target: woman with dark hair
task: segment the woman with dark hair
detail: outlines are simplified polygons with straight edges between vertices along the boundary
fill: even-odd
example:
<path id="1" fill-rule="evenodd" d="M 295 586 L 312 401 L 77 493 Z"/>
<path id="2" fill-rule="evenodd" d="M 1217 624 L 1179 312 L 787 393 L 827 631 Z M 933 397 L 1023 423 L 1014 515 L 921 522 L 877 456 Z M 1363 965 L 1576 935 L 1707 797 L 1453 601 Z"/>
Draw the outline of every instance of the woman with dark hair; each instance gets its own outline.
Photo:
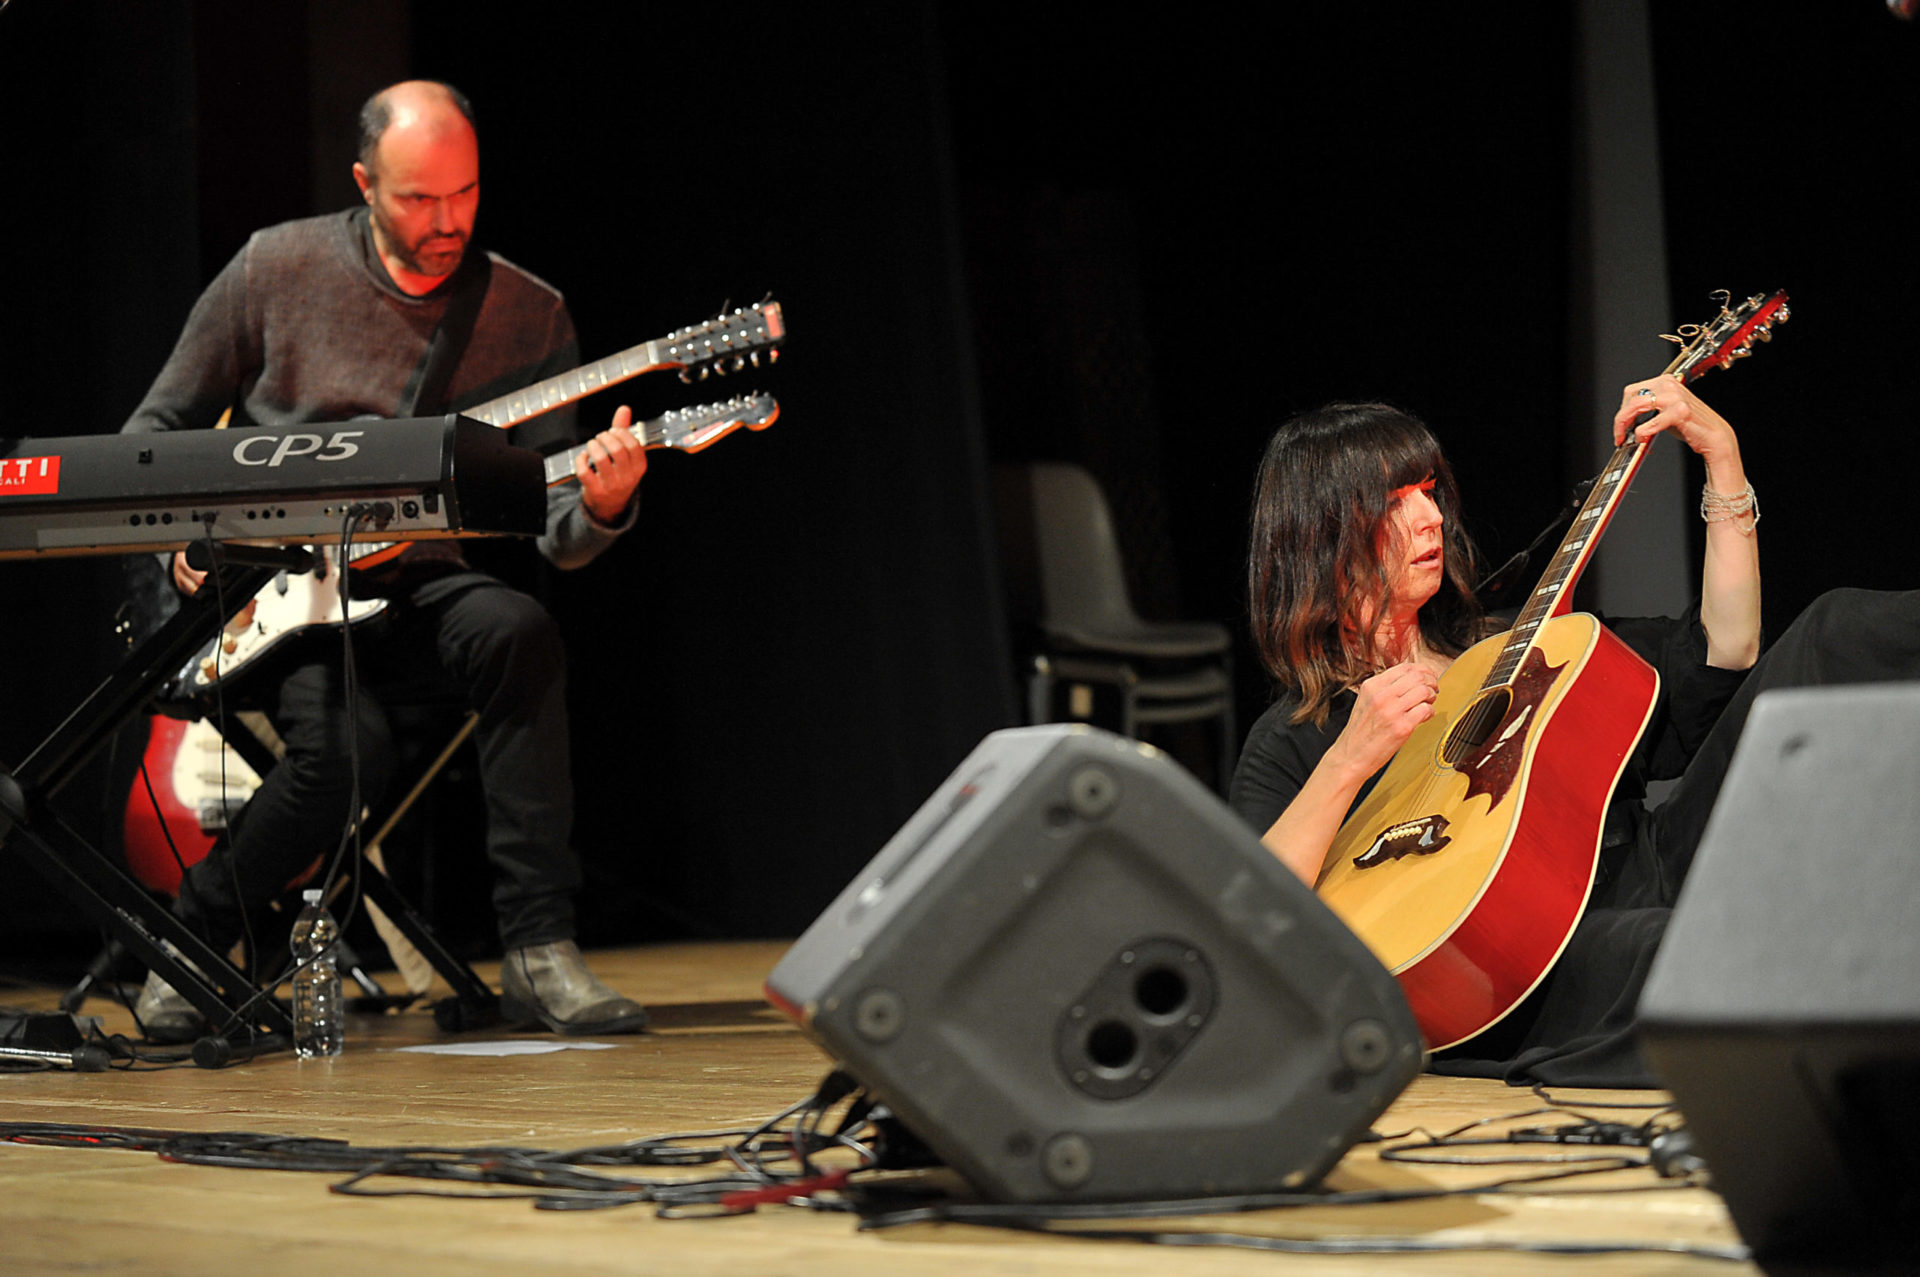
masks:
<path id="1" fill-rule="evenodd" d="M 1468 645 L 1501 627 L 1483 618 L 1472 595 L 1475 553 L 1459 525 L 1458 490 L 1437 442 L 1417 417 L 1384 404 L 1336 404 L 1291 418 L 1274 434 L 1260 468 L 1252 519 L 1249 582 L 1254 640 L 1280 695 L 1250 733 L 1230 794 L 1230 804 L 1258 829 L 1270 850 L 1310 885 L 1320 878 L 1339 827 L 1418 725 L 1432 717 L 1440 677 Z M 1701 509 L 1708 524 L 1700 601 L 1679 618 L 1609 621 L 1609 628 L 1662 676 L 1659 697 L 1607 813 L 1593 889 L 1574 934 L 1547 977 L 1512 1014 L 1435 1060 L 1442 1070 L 1564 1085 L 1653 1084 L 1632 1040 L 1632 1013 L 1642 982 L 1722 778 L 1752 693 L 1760 687 L 1890 677 L 1915 669 L 1920 610 L 1911 596 L 1873 596 L 1862 611 L 1851 593 L 1822 600 L 1807 618 L 1842 616 L 1909 630 L 1879 647 L 1897 649 L 1892 661 L 1835 666 L 1827 627 L 1797 624 L 1767 661 L 1772 676 L 1747 678 L 1760 653 L 1760 578 L 1755 529 L 1759 514 L 1732 427 L 1673 376 L 1628 385 L 1614 423 L 1615 442 L 1673 432 L 1705 460 L 1708 478 Z M 1642 802 L 1649 779 L 1680 780 L 1669 800 L 1650 813 Z"/>

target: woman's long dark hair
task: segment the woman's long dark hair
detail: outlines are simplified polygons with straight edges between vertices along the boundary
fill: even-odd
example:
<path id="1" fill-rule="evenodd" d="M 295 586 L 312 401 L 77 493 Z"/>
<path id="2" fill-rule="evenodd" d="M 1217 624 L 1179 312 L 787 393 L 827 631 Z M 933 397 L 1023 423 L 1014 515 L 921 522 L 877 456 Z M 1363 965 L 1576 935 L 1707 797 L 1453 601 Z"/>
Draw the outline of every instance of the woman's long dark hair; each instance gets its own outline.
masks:
<path id="1" fill-rule="evenodd" d="M 1458 487 L 1435 438 L 1417 417 L 1388 405 L 1338 403 L 1297 415 L 1278 427 L 1260 465 L 1253 504 L 1248 571 L 1252 632 L 1264 666 L 1274 679 L 1302 699 L 1293 721 L 1324 722 L 1333 695 L 1375 673 L 1383 659 L 1376 646 L 1392 580 L 1379 554 L 1393 490 L 1434 478 L 1433 498 L 1445 519 L 1445 569 L 1439 593 L 1420 610 L 1421 634 L 1429 647 L 1456 656 L 1477 638 L 1481 614 L 1472 592 L 1476 552 L 1461 526 Z M 1372 617 L 1365 633 L 1358 628 L 1362 617 Z"/>

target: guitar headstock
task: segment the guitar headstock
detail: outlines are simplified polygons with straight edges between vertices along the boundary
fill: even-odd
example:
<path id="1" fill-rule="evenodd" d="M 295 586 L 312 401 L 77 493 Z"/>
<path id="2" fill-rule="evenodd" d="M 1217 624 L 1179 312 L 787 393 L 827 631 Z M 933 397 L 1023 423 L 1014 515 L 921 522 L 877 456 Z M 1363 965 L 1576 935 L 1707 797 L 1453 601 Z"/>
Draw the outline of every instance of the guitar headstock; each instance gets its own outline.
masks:
<path id="1" fill-rule="evenodd" d="M 710 373 L 723 376 L 750 366 L 759 367 L 763 358 L 770 364 L 779 358 L 778 343 L 786 336 L 780 303 L 769 299 L 747 308 L 737 308 L 701 324 L 677 330 L 664 339 L 668 365 L 679 365 L 682 382 L 705 380 Z"/>
<path id="2" fill-rule="evenodd" d="M 763 430 L 778 418 L 779 407 L 774 397 L 762 391 L 721 402 L 674 410 L 650 423 L 644 442 L 651 447 L 667 447 L 689 452 L 699 451 L 736 429 Z"/>
<path id="3" fill-rule="evenodd" d="M 1766 342 L 1771 340 L 1773 325 L 1786 322 L 1790 317 L 1787 295 L 1782 290 L 1767 296 L 1756 295 L 1730 309 L 1730 293 L 1719 291 L 1714 294 L 1721 302 L 1720 313 L 1705 325 L 1688 325 L 1666 339 L 1682 344 L 1683 350 L 1666 371 L 1684 381 L 1690 381 L 1714 368 L 1730 367 L 1734 361 L 1748 357 L 1756 340 Z"/>

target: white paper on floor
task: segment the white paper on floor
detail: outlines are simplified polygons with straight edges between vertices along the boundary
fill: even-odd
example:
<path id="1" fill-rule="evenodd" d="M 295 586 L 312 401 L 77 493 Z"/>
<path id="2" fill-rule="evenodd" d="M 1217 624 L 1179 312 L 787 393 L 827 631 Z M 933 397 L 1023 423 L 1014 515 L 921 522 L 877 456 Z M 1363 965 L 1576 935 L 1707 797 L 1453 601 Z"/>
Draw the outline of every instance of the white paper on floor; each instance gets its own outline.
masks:
<path id="1" fill-rule="evenodd" d="M 566 1050 L 590 1050 L 613 1049 L 617 1044 L 586 1041 L 579 1042 L 518 1040 L 496 1040 L 492 1041 L 468 1041 L 420 1045 L 393 1049 L 397 1051 L 441 1055 L 474 1056 L 515 1056 L 551 1053 Z"/>

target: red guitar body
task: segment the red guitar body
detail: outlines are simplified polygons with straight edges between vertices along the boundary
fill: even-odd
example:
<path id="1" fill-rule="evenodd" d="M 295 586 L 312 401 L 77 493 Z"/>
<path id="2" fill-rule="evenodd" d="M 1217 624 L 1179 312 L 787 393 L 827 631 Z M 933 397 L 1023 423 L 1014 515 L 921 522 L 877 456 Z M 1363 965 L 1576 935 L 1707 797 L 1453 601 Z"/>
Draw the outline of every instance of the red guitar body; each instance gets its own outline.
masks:
<path id="1" fill-rule="evenodd" d="M 1592 884 L 1607 803 L 1658 697 L 1658 676 L 1650 667 L 1590 615 L 1568 615 L 1543 625 L 1512 679 L 1500 685 L 1501 711 L 1475 731 L 1479 745 L 1461 747 L 1466 726 L 1486 700 L 1482 682 L 1506 643 L 1499 635 L 1465 652 L 1442 679 L 1433 718 L 1418 728 L 1338 834 L 1317 892 L 1397 976 L 1432 1050 L 1457 1043 L 1502 1019 L 1536 986 L 1557 959 L 1583 912 Z"/>
<path id="2" fill-rule="evenodd" d="M 189 722 L 163 716 L 151 717 L 150 735 L 144 758 L 145 771 L 153 789 L 152 799 L 137 775 L 129 792 L 124 813 L 124 845 L 128 869 L 141 884 L 170 896 L 178 893 L 183 863 L 189 867 L 205 857 L 216 837 L 201 829 L 198 813 L 178 792 L 175 781 Z M 168 842 L 169 834 L 180 858 L 177 862 Z"/>
<path id="3" fill-rule="evenodd" d="M 1659 691 L 1657 673 L 1606 628 L 1597 626 L 1595 647 L 1540 732 L 1527 785 L 1527 803 L 1517 816 L 1502 866 L 1467 917 L 1440 944 L 1397 976 L 1428 1041 L 1456 1043 L 1497 1022 L 1530 993 L 1559 957 L 1585 909 L 1593 884 L 1606 810 L 1621 771 L 1643 731 Z"/>

